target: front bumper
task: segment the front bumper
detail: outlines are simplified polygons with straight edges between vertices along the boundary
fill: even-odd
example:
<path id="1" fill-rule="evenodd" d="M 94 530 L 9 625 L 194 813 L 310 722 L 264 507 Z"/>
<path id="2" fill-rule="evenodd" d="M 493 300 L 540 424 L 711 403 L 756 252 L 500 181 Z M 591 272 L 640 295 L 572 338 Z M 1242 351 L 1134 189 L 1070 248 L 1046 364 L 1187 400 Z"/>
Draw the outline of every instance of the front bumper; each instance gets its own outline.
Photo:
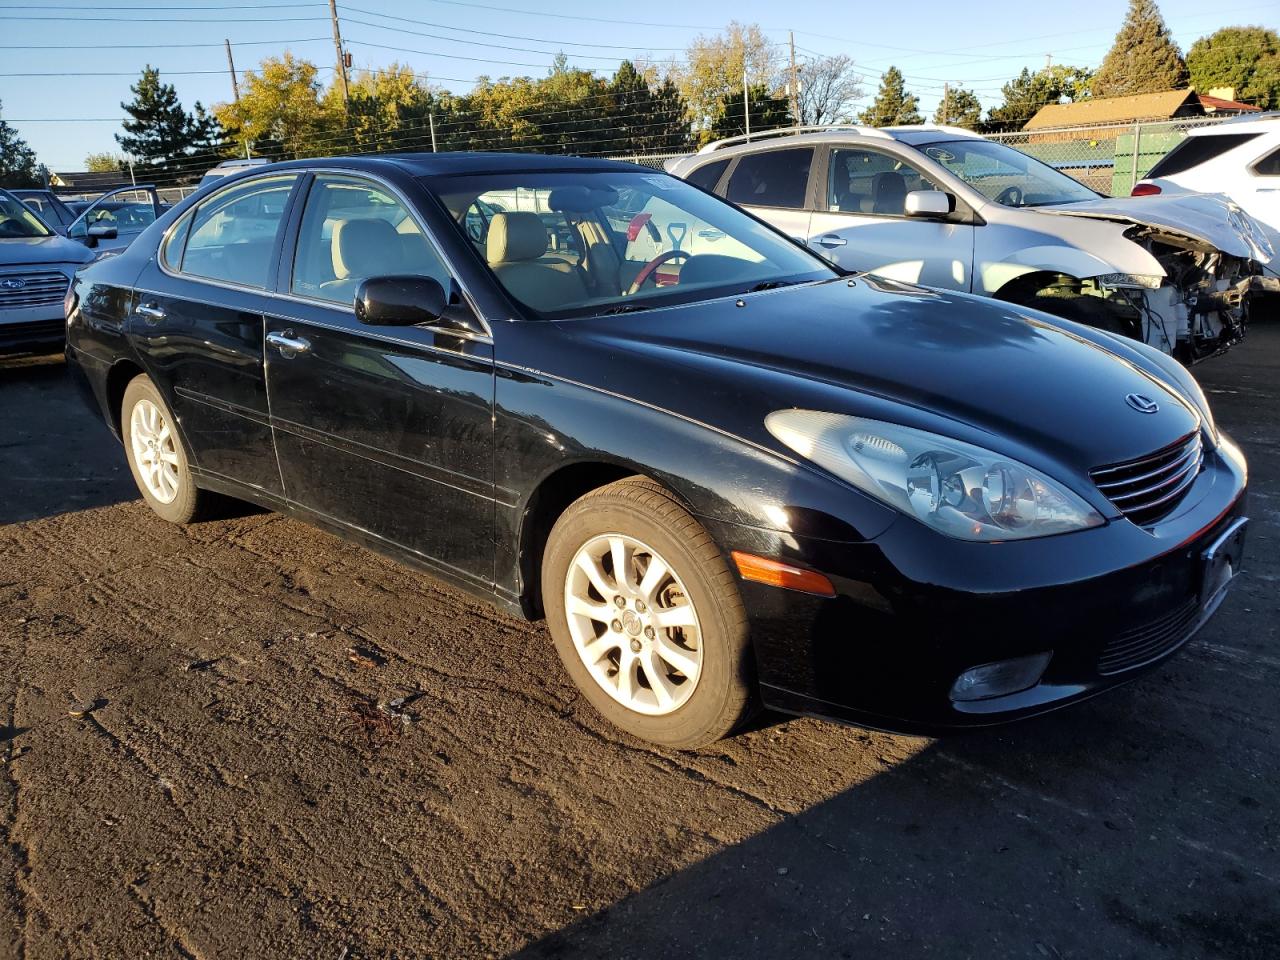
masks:
<path id="1" fill-rule="evenodd" d="M 0 354 L 46 348 L 56 348 L 65 341 L 65 321 L 63 317 L 61 302 L 57 305 L 18 309 L 0 309 Z"/>
<path id="2" fill-rule="evenodd" d="M 1099 528 L 1035 540 L 980 545 L 948 538 L 903 517 L 872 542 L 848 543 L 712 522 L 707 525 L 723 548 L 773 557 L 826 574 L 838 593 L 827 599 L 743 581 L 740 586 L 751 624 L 763 699 L 771 708 L 908 732 L 926 733 L 993 724 L 1045 712 L 1127 682 L 1171 656 L 1213 615 L 1225 592 L 1201 598 L 1205 550 L 1245 512 L 1246 467 L 1240 452 L 1227 440 L 1206 459 L 1206 466 L 1179 511 L 1149 532 L 1119 518 Z M 958 676 L 973 667 L 1046 652 L 1053 654 L 1039 682 L 1025 690 L 984 700 L 952 701 L 951 688 Z"/>

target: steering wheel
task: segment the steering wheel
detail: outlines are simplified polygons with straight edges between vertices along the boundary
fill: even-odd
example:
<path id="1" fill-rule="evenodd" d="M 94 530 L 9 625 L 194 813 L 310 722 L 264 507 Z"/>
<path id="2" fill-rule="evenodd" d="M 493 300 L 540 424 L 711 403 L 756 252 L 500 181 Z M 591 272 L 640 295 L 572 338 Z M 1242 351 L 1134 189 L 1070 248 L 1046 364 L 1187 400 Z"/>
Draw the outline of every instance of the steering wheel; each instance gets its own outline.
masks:
<path id="1" fill-rule="evenodd" d="M 1021 206 L 1023 201 L 1023 192 L 1021 188 L 1015 185 L 1011 185 L 999 193 L 995 199 L 995 202 L 1012 206 Z"/>
<path id="2" fill-rule="evenodd" d="M 676 249 L 661 252 L 645 264 L 636 276 L 627 292 L 627 296 L 634 295 L 656 270 L 661 265 L 678 257 L 687 259 L 692 255 L 688 252 Z"/>

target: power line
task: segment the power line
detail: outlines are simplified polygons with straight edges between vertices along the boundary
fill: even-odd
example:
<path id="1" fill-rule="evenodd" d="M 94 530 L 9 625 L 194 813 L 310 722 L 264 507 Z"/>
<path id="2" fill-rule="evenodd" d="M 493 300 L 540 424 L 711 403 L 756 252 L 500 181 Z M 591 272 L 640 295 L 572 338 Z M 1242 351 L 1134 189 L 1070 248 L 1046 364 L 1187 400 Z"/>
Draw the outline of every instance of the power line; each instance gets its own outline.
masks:
<path id="1" fill-rule="evenodd" d="M 167 43 L 145 44 L 126 44 L 111 42 L 111 50 L 128 49 L 184 49 L 222 47 L 222 43 L 215 42 L 205 43 Z M 100 43 L 93 44 L 50 44 L 46 45 L 26 44 L 0 44 L 0 49 L 25 50 L 77 50 L 84 49 L 101 51 L 104 46 Z M 258 45 L 282 45 L 330 41 L 329 37 L 272 40 L 237 41 L 238 46 Z"/>

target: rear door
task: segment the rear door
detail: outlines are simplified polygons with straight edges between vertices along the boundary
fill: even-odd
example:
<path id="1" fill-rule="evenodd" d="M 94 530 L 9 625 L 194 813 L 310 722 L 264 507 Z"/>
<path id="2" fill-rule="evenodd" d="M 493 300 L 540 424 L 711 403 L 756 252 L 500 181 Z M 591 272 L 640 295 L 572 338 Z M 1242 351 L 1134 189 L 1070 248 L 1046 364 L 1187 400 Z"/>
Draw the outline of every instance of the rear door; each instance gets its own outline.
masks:
<path id="1" fill-rule="evenodd" d="M 965 291 L 972 289 L 973 225 L 954 215 L 930 218 L 905 216 L 905 195 L 912 191 L 941 189 L 915 167 L 891 152 L 860 145 L 832 147 L 825 155 L 820 173 L 819 210 L 813 214 L 809 227 L 809 246 L 845 269 L 869 272 L 902 281 Z"/>
<path id="2" fill-rule="evenodd" d="M 424 326 L 364 326 L 354 317 L 354 297 L 361 281 L 377 275 L 430 275 L 455 292 L 450 310 L 472 311 L 424 227 L 412 213 L 406 200 L 389 185 L 360 176 L 319 172 L 311 182 L 280 280 L 277 307 L 267 319 L 267 388 L 286 497 L 322 516 L 408 549 L 452 574 L 490 586 L 493 581 L 493 359 L 489 337 L 465 337 Z"/>
<path id="3" fill-rule="evenodd" d="M 814 166 L 815 148 L 808 146 L 775 148 L 740 156 L 729 173 L 727 182 L 720 192 L 727 200 L 744 207 L 803 244 L 810 232 L 810 179 Z"/>
<path id="4" fill-rule="evenodd" d="M 212 476 L 247 484 L 275 497 L 283 493 L 270 427 L 264 367 L 264 315 L 269 302 L 267 292 L 275 284 L 283 222 L 300 176 L 293 174 L 242 181 L 211 195 L 171 227 L 157 255 L 139 277 L 137 304 L 128 328 L 150 374 L 170 402 L 197 469 Z"/>

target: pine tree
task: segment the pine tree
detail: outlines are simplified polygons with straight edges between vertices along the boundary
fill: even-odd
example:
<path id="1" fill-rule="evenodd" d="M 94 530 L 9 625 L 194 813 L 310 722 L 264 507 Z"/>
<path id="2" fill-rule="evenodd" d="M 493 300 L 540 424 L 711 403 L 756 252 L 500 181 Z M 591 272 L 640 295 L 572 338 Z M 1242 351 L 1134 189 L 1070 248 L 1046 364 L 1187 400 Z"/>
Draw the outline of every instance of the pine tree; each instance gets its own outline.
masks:
<path id="1" fill-rule="evenodd" d="M 1129 8 L 1124 22 L 1111 48 L 1093 80 L 1092 93 L 1095 97 L 1121 96 L 1185 88 L 1189 80 L 1187 67 L 1154 0 L 1130 0 Z"/>
<path id="2" fill-rule="evenodd" d="M 653 86 L 631 61 L 624 60 L 607 86 L 611 101 L 608 119 L 616 141 L 614 148 L 619 151 L 640 153 L 685 147 L 690 140 L 690 126 L 687 116 L 687 107 L 675 84 L 668 78 Z"/>
<path id="3" fill-rule="evenodd" d="M 120 105 L 132 117 L 122 123 L 125 135 L 116 134 L 115 138 L 122 149 L 137 160 L 142 168 L 163 168 L 184 157 L 195 147 L 204 145 L 213 134 L 210 119 L 201 106 L 198 119 L 193 119 L 183 108 L 172 85 L 161 83 L 159 71 L 147 65 L 137 83 L 131 86 L 135 100 Z"/>
<path id="4" fill-rule="evenodd" d="M 957 88 L 948 91 L 944 99 L 940 101 L 934 116 L 935 123 L 972 129 L 976 129 L 982 117 L 982 106 L 978 97 L 972 90 Z"/>
<path id="5" fill-rule="evenodd" d="M 793 121 L 791 116 L 789 97 L 772 95 L 765 85 L 755 85 L 749 88 L 750 106 L 750 125 L 753 133 L 791 125 Z M 743 91 L 725 94 L 720 103 L 719 113 L 711 125 L 710 135 L 713 140 L 743 135 L 746 131 L 744 116 Z"/>
<path id="6" fill-rule="evenodd" d="M 918 110 L 918 98 L 906 91 L 903 75 L 896 67 L 892 66 L 882 76 L 881 84 L 874 101 L 860 116 L 860 123 L 876 127 L 919 124 L 924 121 Z"/>
<path id="7" fill-rule="evenodd" d="M 1045 105 L 1059 103 L 1065 99 L 1073 102 L 1088 98 L 1093 76 L 1087 69 L 1059 64 L 1033 73 L 1025 67 L 1017 77 L 1002 86 L 1003 104 L 988 111 L 988 124 L 996 125 L 1001 129 L 1019 129 Z"/>
<path id="8" fill-rule="evenodd" d="M 42 169 L 37 162 L 35 153 L 8 123 L 0 118 L 0 186 L 14 188 L 42 186 Z"/>

